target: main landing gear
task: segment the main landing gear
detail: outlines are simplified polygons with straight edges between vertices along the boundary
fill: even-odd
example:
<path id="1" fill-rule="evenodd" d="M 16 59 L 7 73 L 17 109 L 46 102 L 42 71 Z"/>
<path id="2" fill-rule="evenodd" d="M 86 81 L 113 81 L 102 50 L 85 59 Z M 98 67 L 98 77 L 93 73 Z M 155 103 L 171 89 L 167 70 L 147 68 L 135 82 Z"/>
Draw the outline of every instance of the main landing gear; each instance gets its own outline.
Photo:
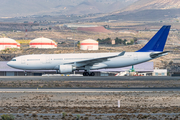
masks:
<path id="1" fill-rule="evenodd" d="M 85 71 L 84 73 L 83 71 L 83 76 L 95 76 L 95 73 L 93 72 L 90 73 Z"/>

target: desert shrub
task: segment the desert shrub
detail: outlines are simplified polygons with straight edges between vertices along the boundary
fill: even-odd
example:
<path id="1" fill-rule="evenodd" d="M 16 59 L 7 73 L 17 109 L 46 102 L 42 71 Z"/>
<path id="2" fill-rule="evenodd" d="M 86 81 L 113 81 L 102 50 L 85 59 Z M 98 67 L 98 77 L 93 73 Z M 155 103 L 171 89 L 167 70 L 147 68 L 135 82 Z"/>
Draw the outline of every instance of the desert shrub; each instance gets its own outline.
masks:
<path id="1" fill-rule="evenodd" d="M 1 114 L 1 119 L 4 120 L 14 120 L 14 116 L 10 114 L 3 114 L 2 116 Z"/>
<path id="2" fill-rule="evenodd" d="M 75 120 L 80 120 L 80 115 L 77 115 L 77 119 Z"/>
<path id="3" fill-rule="evenodd" d="M 66 113 L 64 111 L 62 114 L 62 119 L 64 119 L 66 115 Z"/>
<path id="4" fill-rule="evenodd" d="M 37 115 L 38 114 L 34 113 L 33 112 L 32 117 L 37 117 Z"/>

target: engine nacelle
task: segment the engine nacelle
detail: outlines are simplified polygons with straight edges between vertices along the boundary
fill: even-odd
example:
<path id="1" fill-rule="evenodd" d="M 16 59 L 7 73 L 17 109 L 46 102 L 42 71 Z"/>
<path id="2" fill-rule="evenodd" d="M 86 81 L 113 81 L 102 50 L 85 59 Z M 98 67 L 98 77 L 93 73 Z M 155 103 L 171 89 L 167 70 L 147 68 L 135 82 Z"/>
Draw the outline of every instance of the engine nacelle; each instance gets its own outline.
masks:
<path id="1" fill-rule="evenodd" d="M 59 73 L 64 73 L 62 74 L 66 73 L 70 73 L 74 70 L 76 69 L 71 65 L 59 65 Z"/>

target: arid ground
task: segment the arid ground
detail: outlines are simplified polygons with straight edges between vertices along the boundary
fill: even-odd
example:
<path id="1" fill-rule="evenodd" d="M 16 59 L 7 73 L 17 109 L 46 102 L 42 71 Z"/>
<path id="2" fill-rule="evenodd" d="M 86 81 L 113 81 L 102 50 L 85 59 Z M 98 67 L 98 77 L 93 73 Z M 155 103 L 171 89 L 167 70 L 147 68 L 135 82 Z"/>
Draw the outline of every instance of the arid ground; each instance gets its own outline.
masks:
<path id="1" fill-rule="evenodd" d="M 174 79 L 172 80 L 110 80 L 68 80 L 13 80 L 0 80 L 0 89 L 6 88 L 16 88 L 20 89 L 23 88 L 21 92 L 14 89 L 14 91 L 6 91 L 6 89 L 0 92 L 0 115 L 4 114 L 10 114 L 14 115 L 15 119 L 22 120 L 63 120 L 74 120 L 78 119 L 85 120 L 115 120 L 128 119 L 132 120 L 137 119 L 141 119 L 162 120 L 160 119 L 168 120 L 173 119 L 177 120 L 180 119 L 180 92 L 178 89 L 180 85 L 179 79 Z M 63 88 L 125 88 L 125 91 L 81 91 L 81 89 L 77 89 L 74 91 L 53 91 L 53 89 L 48 92 L 42 91 L 39 89 L 44 89 L 46 88 L 54 88 L 58 89 Z M 149 89 L 148 91 L 143 89 L 138 91 L 134 90 L 128 91 L 129 88 L 145 88 Z M 26 89 L 33 89 L 36 91 L 23 91 L 24 87 Z M 153 91 L 154 88 L 160 88 L 156 90 L 158 91 Z M 161 88 L 167 88 L 161 92 Z M 118 108 L 118 100 L 120 103 Z"/>
<path id="2" fill-rule="evenodd" d="M 43 119 L 48 119 L 61 120 L 59 119 L 74 120 L 78 118 L 78 117 L 83 120 L 99 120 L 99 119 L 103 120 L 126 119 L 159 119 L 180 119 L 180 91 L 157 91 L 151 92 L 153 91 L 148 91 L 118 92 L 25 92 L 0 92 L 0 114 L 6 113 L 13 114 L 16 119 L 20 119 L 24 120 L 26 119 L 31 120 L 38 119 L 36 120 Z M 120 108 L 118 108 L 118 100 L 120 100 Z"/>

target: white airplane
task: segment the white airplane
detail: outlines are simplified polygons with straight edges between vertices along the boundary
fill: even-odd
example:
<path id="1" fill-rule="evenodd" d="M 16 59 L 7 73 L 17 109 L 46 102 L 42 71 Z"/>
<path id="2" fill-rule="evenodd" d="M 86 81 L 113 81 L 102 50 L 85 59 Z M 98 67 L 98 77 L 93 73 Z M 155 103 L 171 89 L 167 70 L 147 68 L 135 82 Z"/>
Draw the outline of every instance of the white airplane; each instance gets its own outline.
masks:
<path id="1" fill-rule="evenodd" d="M 94 76 L 95 74 L 94 72 L 90 72 L 90 70 L 100 69 L 105 68 L 116 68 L 134 65 L 154 59 L 168 54 L 168 51 L 163 52 L 164 47 L 170 30 L 171 25 L 164 25 L 151 39 L 144 47 L 139 50 L 135 52 L 126 52 L 124 51 L 120 53 L 92 53 L 72 54 L 45 54 L 25 55 L 13 58 L 13 59 L 6 64 L 9 66 L 17 69 L 21 69 L 25 71 L 28 70 L 56 70 L 58 74 L 59 73 L 71 73 L 76 70 L 84 70 L 83 76 Z"/>

